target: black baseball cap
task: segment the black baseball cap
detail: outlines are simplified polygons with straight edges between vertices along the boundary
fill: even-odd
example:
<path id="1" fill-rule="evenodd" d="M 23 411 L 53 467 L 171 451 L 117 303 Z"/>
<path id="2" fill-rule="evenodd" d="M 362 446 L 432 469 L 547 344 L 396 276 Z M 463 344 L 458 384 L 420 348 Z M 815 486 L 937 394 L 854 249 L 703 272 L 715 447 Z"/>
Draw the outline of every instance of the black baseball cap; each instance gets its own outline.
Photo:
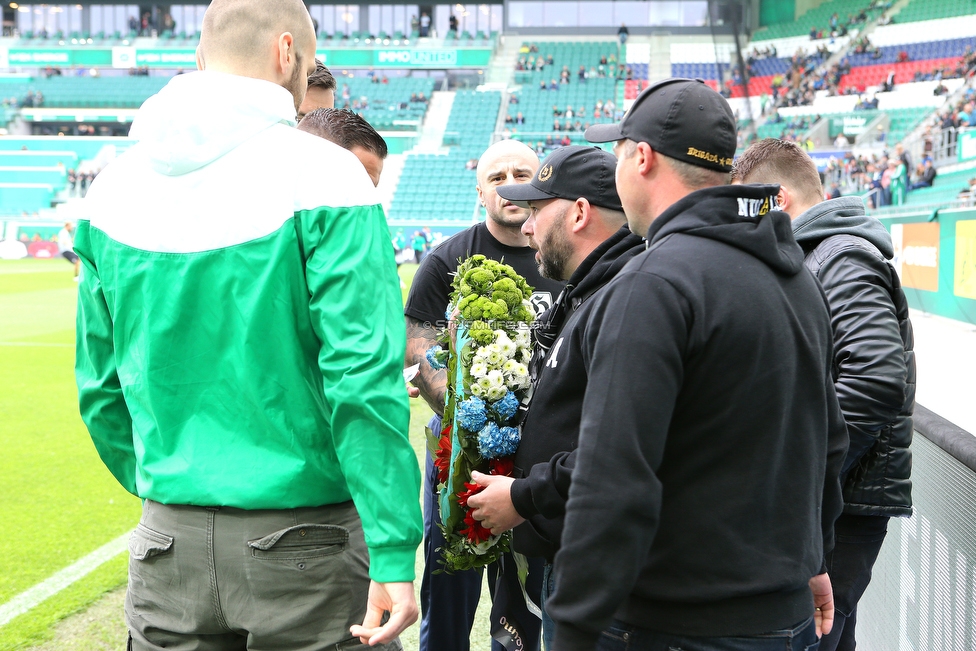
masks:
<path id="1" fill-rule="evenodd" d="M 557 149 L 543 160 L 537 173 L 529 183 L 504 185 L 497 188 L 498 195 L 518 206 L 528 208 L 528 202 L 560 198 L 574 201 L 579 198 L 585 198 L 593 205 L 622 212 L 623 208 L 615 186 L 616 157 L 600 148 L 588 146 L 566 146 Z"/>
<path id="2" fill-rule="evenodd" d="M 655 150 L 669 157 L 694 165 L 724 172 L 731 171 L 737 144 L 736 121 L 728 102 L 700 79 L 670 78 L 651 85 L 640 94 L 620 123 L 594 125 L 586 129 L 585 136 L 588 141 L 600 143 L 627 139 L 648 144 Z"/>

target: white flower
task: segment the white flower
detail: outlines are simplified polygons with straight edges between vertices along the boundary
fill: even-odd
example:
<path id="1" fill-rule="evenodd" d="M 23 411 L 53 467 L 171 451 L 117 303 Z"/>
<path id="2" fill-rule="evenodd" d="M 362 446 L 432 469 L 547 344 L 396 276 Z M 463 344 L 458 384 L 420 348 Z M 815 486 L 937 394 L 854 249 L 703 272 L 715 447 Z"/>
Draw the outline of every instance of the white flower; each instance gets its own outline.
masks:
<path id="1" fill-rule="evenodd" d="M 498 345 L 503 355 L 506 359 L 510 359 L 515 356 L 517 349 L 516 343 L 503 332 L 496 341 L 496 345 Z"/>
<path id="2" fill-rule="evenodd" d="M 515 359 L 508 359 L 502 366 L 502 371 L 507 375 L 512 374 L 518 363 Z"/>
<path id="3" fill-rule="evenodd" d="M 501 370 L 492 370 L 483 379 L 487 381 L 488 385 L 484 388 L 489 389 L 496 388 L 504 386 L 504 376 Z"/>
<path id="4" fill-rule="evenodd" d="M 515 389 L 527 388 L 530 383 L 530 379 L 528 369 L 526 365 L 518 362 L 513 362 L 510 368 L 505 372 L 506 382 Z"/>
<path id="5" fill-rule="evenodd" d="M 470 369 L 470 375 L 476 379 L 484 377 L 489 371 L 487 363 L 483 359 L 476 358 Z"/>
<path id="6" fill-rule="evenodd" d="M 494 386 L 491 380 L 488 376 L 478 379 L 476 384 L 479 386 L 484 394 Z"/>
<path id="7" fill-rule="evenodd" d="M 531 357 L 531 350 L 527 347 L 520 347 L 518 353 L 517 358 L 520 363 L 526 364 L 530 361 Z"/>
<path id="8" fill-rule="evenodd" d="M 530 330 L 526 327 L 520 327 L 517 331 L 513 342 L 520 348 L 528 348 L 530 344 Z"/>
<path id="9" fill-rule="evenodd" d="M 501 365 L 505 359 L 500 345 L 496 343 L 492 343 L 482 348 L 485 353 L 485 359 L 490 367 L 497 367 Z"/>
<path id="10" fill-rule="evenodd" d="M 538 316 L 534 307 L 531 302 L 527 300 L 523 300 L 521 305 L 527 309 L 529 313 L 535 316 Z"/>
<path id="11" fill-rule="evenodd" d="M 484 394 L 484 390 L 481 385 L 476 382 L 471 384 L 470 388 L 471 394 L 477 397 L 482 397 Z"/>
<path id="12" fill-rule="evenodd" d="M 494 401 L 502 399 L 508 392 L 508 387 L 504 384 L 499 387 L 494 387 L 487 392 L 486 396 L 489 401 Z"/>

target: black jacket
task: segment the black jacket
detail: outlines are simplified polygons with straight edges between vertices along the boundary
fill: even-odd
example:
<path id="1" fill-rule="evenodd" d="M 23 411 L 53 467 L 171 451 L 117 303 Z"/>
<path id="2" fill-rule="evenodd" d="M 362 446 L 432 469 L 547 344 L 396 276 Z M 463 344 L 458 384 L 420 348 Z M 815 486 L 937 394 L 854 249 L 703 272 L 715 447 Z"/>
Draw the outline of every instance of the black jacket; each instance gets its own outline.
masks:
<path id="1" fill-rule="evenodd" d="M 821 571 L 825 549 L 832 548 L 832 526 L 842 507 L 839 476 L 848 440 L 830 371 L 833 358 L 829 315 L 824 292 L 806 269 L 787 214 L 771 210 L 778 186 L 723 186 L 692 192 L 655 219 L 648 234 L 649 250 L 634 257 L 591 302 L 579 354 L 588 379 L 582 410 L 576 465 L 572 477 L 561 544 L 555 560 L 555 590 L 546 607 L 556 624 L 555 649 L 593 649 L 598 635 L 613 619 L 667 633 L 707 636 L 753 635 L 794 626 L 815 611 L 807 581 Z"/>
<path id="2" fill-rule="evenodd" d="M 645 240 L 623 227 L 594 250 L 575 271 L 552 308 L 542 315 L 533 331 L 536 343 L 533 361 L 533 391 L 529 409 L 522 423 L 521 442 L 515 456 L 515 477 L 522 477 L 512 484 L 511 496 L 516 509 L 527 521 L 514 530 L 514 549 L 522 554 L 553 560 L 558 547 L 575 455 L 583 398 L 588 378 L 579 353 L 583 337 L 583 327 L 591 298 L 636 255 L 645 250 Z"/>
<path id="3" fill-rule="evenodd" d="M 866 216 L 860 197 L 846 197 L 820 203 L 799 216 L 793 223 L 794 234 L 805 253 L 804 263 L 819 280 L 827 296 L 834 336 L 834 356 L 833 371 L 836 389 L 850 437 L 850 447 L 844 467 L 844 512 L 858 515 L 910 516 L 912 512 L 911 477 L 915 370 L 912 329 L 907 302 L 895 269 L 888 261 L 894 254 L 890 235 L 876 218 Z"/>

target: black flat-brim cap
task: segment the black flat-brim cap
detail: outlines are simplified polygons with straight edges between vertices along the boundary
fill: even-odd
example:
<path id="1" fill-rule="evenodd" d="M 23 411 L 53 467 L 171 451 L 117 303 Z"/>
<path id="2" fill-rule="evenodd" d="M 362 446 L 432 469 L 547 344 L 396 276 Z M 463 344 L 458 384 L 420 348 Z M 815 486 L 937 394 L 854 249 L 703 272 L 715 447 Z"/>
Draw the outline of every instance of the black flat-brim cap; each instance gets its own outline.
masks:
<path id="1" fill-rule="evenodd" d="M 592 205 L 622 212 L 623 210 L 615 185 L 616 158 L 611 154 L 599 148 L 587 146 L 566 146 L 557 149 L 541 162 L 539 170 L 529 183 L 503 185 L 497 188 L 498 195 L 517 206 L 528 208 L 529 202 L 560 198 L 573 201 L 583 197 Z"/>
<path id="2" fill-rule="evenodd" d="M 620 123 L 589 126 L 584 135 L 588 141 L 597 143 L 618 141 L 624 139 L 650 144 L 652 149 L 672 158 L 697 166 L 725 172 L 731 171 L 737 143 L 735 117 L 727 101 L 700 79 L 673 78 L 660 81 L 650 86 L 641 93 Z"/>

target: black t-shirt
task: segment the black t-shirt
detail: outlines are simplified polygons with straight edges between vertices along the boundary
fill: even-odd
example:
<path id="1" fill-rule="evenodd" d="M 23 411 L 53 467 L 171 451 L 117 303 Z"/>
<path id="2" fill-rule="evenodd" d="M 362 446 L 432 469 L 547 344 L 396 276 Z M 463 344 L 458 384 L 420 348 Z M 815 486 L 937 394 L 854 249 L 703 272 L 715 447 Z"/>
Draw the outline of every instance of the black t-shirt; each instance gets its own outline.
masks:
<path id="1" fill-rule="evenodd" d="M 513 247 L 502 244 L 489 232 L 486 223 L 482 222 L 450 237 L 425 257 L 417 272 L 409 293 L 404 311 L 405 315 L 438 328 L 446 326 L 445 314 L 452 289 L 451 283 L 460 261 L 477 253 L 512 266 L 534 289 L 531 300 L 537 315 L 550 308 L 565 283 L 544 278 L 539 274 L 534 250 L 529 247 Z"/>

